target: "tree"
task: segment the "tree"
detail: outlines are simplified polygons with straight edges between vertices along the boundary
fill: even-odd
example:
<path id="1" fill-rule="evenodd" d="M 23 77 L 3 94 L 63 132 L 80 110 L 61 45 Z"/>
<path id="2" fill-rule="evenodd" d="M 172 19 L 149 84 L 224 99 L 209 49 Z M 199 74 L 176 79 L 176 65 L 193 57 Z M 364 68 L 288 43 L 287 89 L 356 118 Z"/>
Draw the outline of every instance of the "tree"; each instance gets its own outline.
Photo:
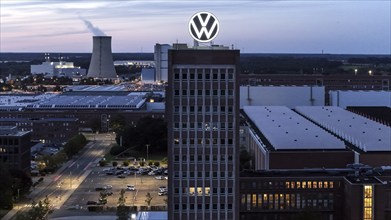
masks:
<path id="1" fill-rule="evenodd" d="M 16 196 L 18 195 L 18 189 L 19 191 L 19 195 L 22 194 L 28 193 L 30 188 L 32 185 L 32 180 L 30 176 L 24 171 L 17 169 L 10 169 L 10 171 L 9 172 L 13 179 L 12 182 L 12 187 L 13 195 Z"/>
<path id="2" fill-rule="evenodd" d="M 69 158 L 77 153 L 86 145 L 87 141 L 87 140 L 84 135 L 80 134 L 78 134 L 71 138 L 64 146 L 64 151 L 67 155 Z"/>
<path id="3" fill-rule="evenodd" d="M 128 209 L 130 208 L 125 205 L 126 199 L 125 195 L 124 197 L 125 191 L 124 189 L 121 189 L 120 194 L 120 196 L 118 200 L 118 203 L 116 215 L 118 216 L 118 220 L 127 220 L 128 218 L 129 212 L 130 210 Z"/>
<path id="4" fill-rule="evenodd" d="M 98 118 L 94 118 L 89 121 L 89 125 L 93 132 L 95 133 L 99 131 L 100 131 L 101 125 L 101 120 Z"/>
<path id="5" fill-rule="evenodd" d="M 126 126 L 126 121 L 124 116 L 120 114 L 115 114 L 110 121 L 110 126 L 113 131 L 117 133 L 123 131 Z"/>
<path id="6" fill-rule="evenodd" d="M 32 204 L 32 208 L 25 214 L 20 214 L 17 216 L 17 220 L 40 220 L 47 219 L 47 216 L 50 212 L 51 211 L 50 206 L 50 201 L 47 196 L 46 196 L 44 200 L 37 203 L 33 201 Z"/>
<path id="7" fill-rule="evenodd" d="M 149 192 L 146 194 L 146 198 L 145 201 L 148 206 L 149 208 L 151 204 L 151 202 L 153 198 Z"/>
<path id="8" fill-rule="evenodd" d="M 145 147 L 148 143 L 149 147 L 149 153 L 156 153 L 167 152 L 167 126 L 163 119 L 157 118 L 146 117 L 139 119 L 135 126 L 126 126 L 123 131 L 118 133 L 116 138 L 118 145 L 121 135 L 123 139 L 123 145 L 127 148 L 131 148 L 134 150 L 147 152 Z"/>
<path id="9" fill-rule="evenodd" d="M 1 181 L 0 188 L 0 209 L 11 209 L 13 208 L 12 195 L 13 195 L 12 188 L 12 183 L 13 179 L 10 175 L 8 169 L 6 169 L 5 165 L 1 163 L 0 164 L 0 177 Z"/>

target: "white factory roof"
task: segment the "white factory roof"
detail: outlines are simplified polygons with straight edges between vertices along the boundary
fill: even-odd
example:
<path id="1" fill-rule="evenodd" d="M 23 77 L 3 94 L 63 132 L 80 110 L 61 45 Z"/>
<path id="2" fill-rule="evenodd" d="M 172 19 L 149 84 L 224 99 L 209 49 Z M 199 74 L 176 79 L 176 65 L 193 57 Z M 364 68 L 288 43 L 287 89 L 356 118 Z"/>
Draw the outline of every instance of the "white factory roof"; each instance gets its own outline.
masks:
<path id="1" fill-rule="evenodd" d="M 259 130 L 268 140 L 273 147 L 277 150 L 315 149 L 345 149 L 345 145 L 344 142 L 314 124 L 285 106 L 244 106 L 243 109 L 246 114 Z"/>
<path id="2" fill-rule="evenodd" d="M 144 104 L 145 100 L 145 93 L 130 93 L 130 94 L 121 96 L 117 96 L 85 95 L 58 95 L 53 97 L 49 99 L 43 100 L 33 104 L 28 105 L 27 107 L 34 108 L 139 108 Z"/>
<path id="3" fill-rule="evenodd" d="M 38 102 L 39 101 L 48 99 L 53 97 L 57 95 L 55 94 L 44 94 L 40 95 L 0 95 L 0 108 L 7 107 L 24 107 L 32 103 Z"/>
<path id="4" fill-rule="evenodd" d="M 335 134 L 365 151 L 391 151 L 391 128 L 387 126 L 371 120 L 338 107 L 332 106 L 326 106 L 322 107 L 318 106 L 302 106 L 294 108 L 297 110 L 296 111 L 314 121 Z"/>
<path id="5" fill-rule="evenodd" d="M 111 86 L 96 85 L 90 86 L 92 85 L 77 85 L 75 86 L 67 86 L 65 89 L 65 91 L 77 91 L 90 92 L 88 91 L 100 92 L 119 91 L 126 91 L 128 90 L 124 87 L 126 86 L 118 85 L 109 85 Z"/>

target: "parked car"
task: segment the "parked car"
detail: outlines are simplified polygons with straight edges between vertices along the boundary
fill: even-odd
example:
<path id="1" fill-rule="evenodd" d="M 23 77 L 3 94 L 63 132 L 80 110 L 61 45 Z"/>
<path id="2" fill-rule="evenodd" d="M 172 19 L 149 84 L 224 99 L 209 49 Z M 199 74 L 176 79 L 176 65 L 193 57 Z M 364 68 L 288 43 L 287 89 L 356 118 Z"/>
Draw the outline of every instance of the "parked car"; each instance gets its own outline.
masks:
<path id="1" fill-rule="evenodd" d="M 167 191 L 167 187 L 165 186 L 160 186 L 159 189 L 160 192 L 165 191 Z"/>
<path id="2" fill-rule="evenodd" d="M 95 201 L 89 201 L 85 204 L 88 205 L 96 205 L 99 203 Z"/>
<path id="3" fill-rule="evenodd" d="M 119 178 L 125 178 L 125 175 L 123 174 L 116 176 Z"/>
<path id="4" fill-rule="evenodd" d="M 167 191 L 162 191 L 158 192 L 158 195 L 160 196 L 167 195 Z"/>
<path id="5" fill-rule="evenodd" d="M 104 191 L 105 190 L 110 189 L 112 189 L 112 186 L 110 185 L 107 185 L 103 186 Z"/>
<path id="6" fill-rule="evenodd" d="M 164 177 L 162 176 L 155 176 L 155 179 L 160 180 L 164 180 Z"/>
<path id="7" fill-rule="evenodd" d="M 131 191 L 135 191 L 136 189 L 134 185 L 127 185 L 127 186 L 126 190 Z"/>

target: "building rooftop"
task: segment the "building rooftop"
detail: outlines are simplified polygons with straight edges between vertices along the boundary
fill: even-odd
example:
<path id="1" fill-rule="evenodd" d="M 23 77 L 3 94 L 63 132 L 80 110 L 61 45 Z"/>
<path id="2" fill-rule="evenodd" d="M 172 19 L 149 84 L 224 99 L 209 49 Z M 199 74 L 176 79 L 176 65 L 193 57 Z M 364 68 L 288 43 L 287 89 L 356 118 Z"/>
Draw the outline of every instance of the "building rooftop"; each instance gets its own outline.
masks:
<path id="1" fill-rule="evenodd" d="M 30 108 L 125 108 L 136 109 L 141 107 L 145 102 L 145 93 L 129 93 L 131 94 L 120 96 L 111 96 L 89 95 L 58 95 L 53 97 L 49 99 L 42 100 L 33 104 L 26 105 Z"/>
<path id="2" fill-rule="evenodd" d="M 268 140 L 273 147 L 277 150 L 317 149 L 345 149 L 345 145 L 344 142 L 324 130 L 288 108 L 283 106 L 244 106 L 243 109 L 247 116 L 255 125 L 258 129 Z"/>
<path id="3" fill-rule="evenodd" d="M 30 132 L 31 131 L 22 131 L 18 130 L 16 126 L 0 126 L 0 136 L 22 136 Z"/>
<path id="4" fill-rule="evenodd" d="M 319 107 L 321 106 L 301 106 L 295 108 L 296 111 L 343 139 L 351 143 L 366 152 L 371 151 L 391 151 L 391 128 L 387 126 L 371 120 L 338 107 L 330 106 Z"/>
<path id="5" fill-rule="evenodd" d="M 121 85 L 112 85 L 108 86 L 98 85 L 78 85 L 74 86 L 68 86 L 63 90 L 66 91 L 79 91 L 89 92 L 93 91 L 98 92 L 102 92 L 121 91 L 127 91 L 126 87 Z"/>

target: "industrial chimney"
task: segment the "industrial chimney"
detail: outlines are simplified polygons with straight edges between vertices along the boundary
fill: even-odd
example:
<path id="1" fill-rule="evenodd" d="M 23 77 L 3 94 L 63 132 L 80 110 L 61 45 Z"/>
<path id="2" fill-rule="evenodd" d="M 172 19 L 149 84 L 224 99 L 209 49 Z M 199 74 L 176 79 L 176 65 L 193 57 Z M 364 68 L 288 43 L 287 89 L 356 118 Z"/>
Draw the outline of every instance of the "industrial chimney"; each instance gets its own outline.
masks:
<path id="1" fill-rule="evenodd" d="M 115 71 L 112 54 L 111 45 L 111 36 L 93 36 L 93 50 L 89 67 L 87 77 L 111 79 L 116 78 L 117 75 Z"/>

